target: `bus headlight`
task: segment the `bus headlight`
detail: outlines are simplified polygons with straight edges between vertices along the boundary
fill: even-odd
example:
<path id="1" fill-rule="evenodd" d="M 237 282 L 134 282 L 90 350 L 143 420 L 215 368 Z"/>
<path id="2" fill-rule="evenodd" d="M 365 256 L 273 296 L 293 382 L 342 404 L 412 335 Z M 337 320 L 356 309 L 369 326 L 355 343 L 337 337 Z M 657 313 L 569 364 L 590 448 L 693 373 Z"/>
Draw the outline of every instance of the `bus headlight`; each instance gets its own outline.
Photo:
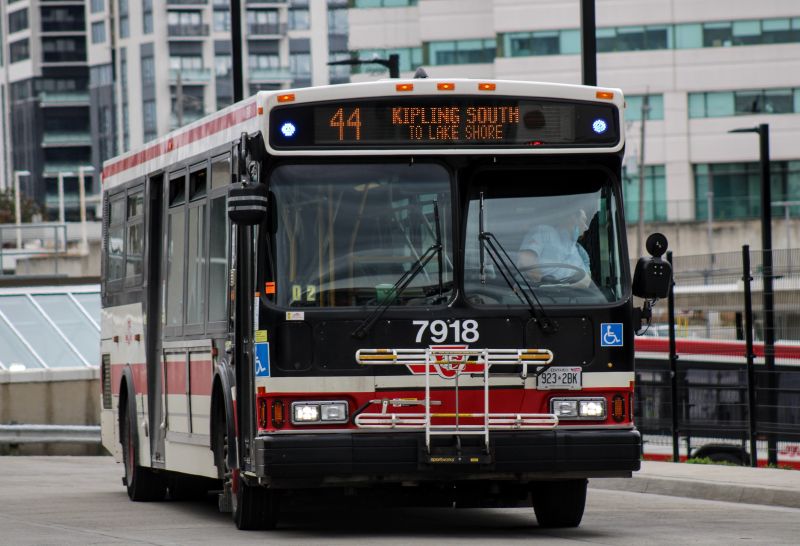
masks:
<path id="1" fill-rule="evenodd" d="M 346 423 L 348 420 L 348 405 L 346 401 L 300 401 L 292 403 L 292 423 L 296 425 L 301 425 L 322 423 L 323 424 Z"/>
<path id="2" fill-rule="evenodd" d="M 553 398 L 550 402 L 551 413 L 555 414 L 560 419 L 604 420 L 606 416 L 606 400 L 603 398 Z"/>

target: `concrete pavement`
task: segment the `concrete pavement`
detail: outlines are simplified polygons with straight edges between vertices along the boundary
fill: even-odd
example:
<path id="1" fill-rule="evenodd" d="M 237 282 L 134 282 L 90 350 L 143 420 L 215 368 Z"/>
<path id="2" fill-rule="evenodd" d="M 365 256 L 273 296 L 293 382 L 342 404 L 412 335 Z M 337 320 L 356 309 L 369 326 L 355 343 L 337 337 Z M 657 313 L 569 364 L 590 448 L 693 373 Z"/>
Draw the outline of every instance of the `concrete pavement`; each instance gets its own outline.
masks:
<path id="1" fill-rule="evenodd" d="M 734 466 L 643 461 L 641 470 L 631 479 L 590 479 L 590 488 L 605 489 L 723 501 L 729 502 L 800 508 L 800 471 L 777 469 L 741 467 Z"/>

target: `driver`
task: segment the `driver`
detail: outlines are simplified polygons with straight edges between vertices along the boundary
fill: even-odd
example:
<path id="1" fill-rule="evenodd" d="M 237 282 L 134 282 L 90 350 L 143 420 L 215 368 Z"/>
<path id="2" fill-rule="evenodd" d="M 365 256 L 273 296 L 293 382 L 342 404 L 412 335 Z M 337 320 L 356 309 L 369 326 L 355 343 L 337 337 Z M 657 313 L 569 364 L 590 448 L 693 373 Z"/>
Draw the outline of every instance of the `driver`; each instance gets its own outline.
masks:
<path id="1" fill-rule="evenodd" d="M 584 209 L 576 209 L 570 213 L 561 215 L 554 225 L 540 224 L 530 229 L 523 240 L 518 253 L 518 266 L 533 282 L 549 284 L 569 284 L 581 287 L 587 287 L 592 283 L 589 257 L 585 249 L 577 242 L 588 228 L 587 216 Z M 572 267 L 557 267 L 557 264 L 564 264 Z M 585 274 L 580 276 L 580 270 Z"/>

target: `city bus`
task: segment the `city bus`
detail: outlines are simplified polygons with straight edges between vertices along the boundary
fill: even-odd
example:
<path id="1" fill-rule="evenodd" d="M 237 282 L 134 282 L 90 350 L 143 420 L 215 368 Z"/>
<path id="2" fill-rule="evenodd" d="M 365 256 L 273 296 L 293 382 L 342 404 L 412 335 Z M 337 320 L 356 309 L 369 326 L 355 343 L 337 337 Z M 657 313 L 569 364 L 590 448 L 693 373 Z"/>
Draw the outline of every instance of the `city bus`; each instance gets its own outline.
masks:
<path id="1" fill-rule="evenodd" d="M 632 420 L 634 378 L 633 337 L 653 298 L 663 297 L 671 275 L 662 255 L 667 241 L 657 237 L 631 280 L 620 184 L 624 143 L 624 99 L 620 89 L 524 82 L 421 78 L 262 92 L 103 164 L 102 444 L 124 464 L 123 482 L 132 501 L 155 501 L 217 491 L 220 510 L 229 511 L 239 529 L 273 528 L 293 496 L 344 493 L 437 506 L 531 506 L 543 527 L 571 527 L 581 523 L 589 477 L 627 477 L 640 466 L 641 440 Z M 648 298 L 643 308 L 634 308 L 632 295 Z"/>

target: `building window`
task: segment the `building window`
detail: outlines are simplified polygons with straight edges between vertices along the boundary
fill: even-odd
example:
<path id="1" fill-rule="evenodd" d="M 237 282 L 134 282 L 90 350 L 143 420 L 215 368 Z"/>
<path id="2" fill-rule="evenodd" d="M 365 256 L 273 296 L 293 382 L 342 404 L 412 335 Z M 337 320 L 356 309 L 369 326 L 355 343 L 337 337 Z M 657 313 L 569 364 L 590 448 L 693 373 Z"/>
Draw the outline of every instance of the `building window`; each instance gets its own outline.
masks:
<path id="1" fill-rule="evenodd" d="M 672 30 L 671 26 L 664 25 L 656 26 L 632 26 L 597 29 L 597 53 L 610 52 L 650 50 L 666 49 L 671 48 L 672 41 L 671 36 Z"/>
<path id="2" fill-rule="evenodd" d="M 401 7 L 406 7 L 415 6 L 418 4 L 418 0 L 353 0 L 353 7 L 358 8 L 378 8 Z"/>
<path id="3" fill-rule="evenodd" d="M 689 111 L 689 118 L 729 117 L 727 116 L 762 114 L 783 114 L 800 113 L 800 88 L 778 88 L 780 89 L 725 91 L 719 92 L 689 93 L 688 97 Z"/>
<path id="4" fill-rule="evenodd" d="M 329 65 L 329 80 L 331 84 L 344 83 L 349 82 L 351 65 Z M 352 57 L 348 52 L 341 52 L 339 53 L 331 53 L 329 56 L 329 61 L 337 61 L 349 59 Z"/>
<path id="5" fill-rule="evenodd" d="M 627 104 L 625 111 L 625 121 L 640 121 L 642 112 L 643 95 L 626 95 L 625 100 Z M 663 95 L 659 94 L 648 95 L 648 107 L 647 120 L 664 120 Z"/>
<path id="6" fill-rule="evenodd" d="M 92 23 L 91 27 L 92 43 L 94 44 L 101 43 L 105 42 L 106 38 L 105 29 L 105 23 L 106 22 L 102 21 Z"/>
<path id="7" fill-rule="evenodd" d="M 229 55 L 216 55 L 215 58 L 215 73 L 217 78 L 227 78 L 230 74 L 232 70 L 232 57 Z"/>
<path id="8" fill-rule="evenodd" d="M 760 165 L 757 161 L 750 163 L 732 163 L 698 164 L 693 165 L 695 182 L 695 215 L 697 220 L 707 220 L 709 216 L 709 196 L 712 203 L 711 219 L 716 220 L 737 220 L 749 218 L 756 218 L 760 216 Z M 792 201 L 800 194 L 800 161 L 773 161 L 771 165 L 771 188 L 773 201 Z M 783 207 L 773 207 L 773 216 L 782 216 L 784 212 Z M 790 215 L 796 217 L 800 216 L 800 207 L 790 207 Z"/>
<path id="9" fill-rule="evenodd" d="M 290 67 L 290 71 L 294 78 L 308 78 L 311 74 L 311 57 L 310 53 L 295 53 L 289 55 Z"/>
<path id="10" fill-rule="evenodd" d="M 91 13 L 95 13 L 102 12 L 104 9 L 104 1 L 106 0 L 91 0 L 91 1 L 90 7 Z"/>
<path id="11" fill-rule="evenodd" d="M 327 14 L 328 20 L 328 34 L 335 34 L 344 35 L 348 34 L 348 17 L 346 9 L 329 9 Z"/>
<path id="12" fill-rule="evenodd" d="M 29 24 L 28 21 L 28 10 L 27 8 L 9 13 L 8 18 L 8 32 L 9 34 L 21 31 L 27 29 Z"/>
<path id="13" fill-rule="evenodd" d="M 309 10 L 306 8 L 291 8 L 288 13 L 288 25 L 290 30 L 306 30 L 310 28 L 310 19 Z"/>
<path id="14" fill-rule="evenodd" d="M 580 41 L 580 32 L 576 30 L 555 30 L 547 31 L 507 33 L 501 35 L 500 43 L 502 48 L 501 55 L 507 57 L 531 56 L 565 54 L 579 54 L 581 46 Z"/>
<path id="15" fill-rule="evenodd" d="M 278 12 L 275 10 L 247 10 L 246 15 L 247 23 L 247 27 L 250 34 L 260 35 L 275 34 L 279 34 L 279 27 Z"/>
<path id="16" fill-rule="evenodd" d="M 425 63 L 432 65 L 449 65 L 464 64 L 493 63 L 496 53 L 496 42 L 495 38 L 469 40 L 428 42 L 423 45 Z"/>
<path id="17" fill-rule="evenodd" d="M 86 60 L 85 38 L 81 38 L 65 37 L 59 37 L 57 38 L 42 38 L 42 44 L 43 62 L 80 62 Z"/>
<path id="18" fill-rule="evenodd" d="M 119 0 L 119 32 L 121 38 L 126 38 L 130 35 L 128 3 L 128 0 Z"/>
<path id="19" fill-rule="evenodd" d="M 665 169 L 664 165 L 653 165 L 644 167 L 644 222 L 658 222 L 667 220 L 666 184 Z M 638 173 L 630 173 L 625 170 L 623 180 L 623 198 L 626 222 L 630 224 L 638 222 L 639 214 L 639 178 Z"/>
<path id="20" fill-rule="evenodd" d="M 151 34 L 153 31 L 153 25 L 152 4 L 153 0 L 143 0 L 143 34 Z"/>
<path id="21" fill-rule="evenodd" d="M 153 83 L 155 80 L 155 61 L 153 57 L 142 57 L 141 62 L 141 74 L 143 83 Z"/>
<path id="22" fill-rule="evenodd" d="M 10 63 L 13 63 L 29 59 L 30 56 L 29 51 L 29 42 L 27 38 L 9 44 L 9 59 Z"/>
<path id="23" fill-rule="evenodd" d="M 213 27 L 214 31 L 222 31 L 226 32 L 230 31 L 231 27 L 231 19 L 229 11 L 213 11 Z"/>
<path id="24" fill-rule="evenodd" d="M 259 70 L 279 68 L 279 56 L 276 54 L 250 54 L 248 57 L 248 68 L 251 70 Z"/>

